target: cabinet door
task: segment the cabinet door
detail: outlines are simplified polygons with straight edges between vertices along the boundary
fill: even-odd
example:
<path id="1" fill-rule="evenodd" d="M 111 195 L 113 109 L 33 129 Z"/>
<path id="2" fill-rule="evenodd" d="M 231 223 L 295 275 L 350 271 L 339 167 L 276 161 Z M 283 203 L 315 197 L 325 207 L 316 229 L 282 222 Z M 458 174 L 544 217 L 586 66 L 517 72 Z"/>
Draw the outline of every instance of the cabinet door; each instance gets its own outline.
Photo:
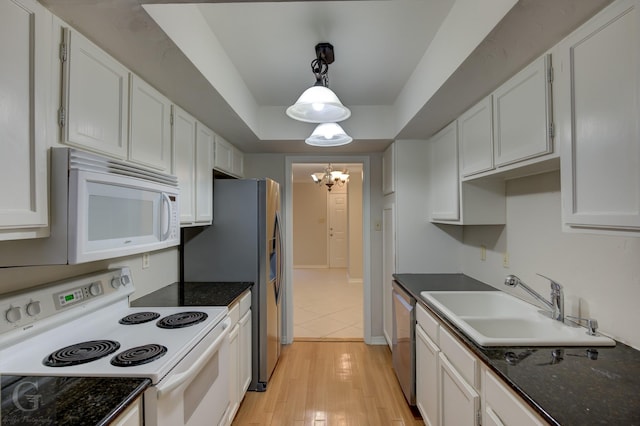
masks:
<path id="1" fill-rule="evenodd" d="M 129 160 L 147 166 L 169 173 L 171 169 L 171 156 L 172 154 L 170 129 L 171 101 L 137 76 L 132 74 L 131 76 Z"/>
<path id="2" fill-rule="evenodd" d="M 482 395 L 483 399 L 483 425 L 510 426 L 541 426 L 547 424 L 517 396 L 503 384 L 501 380 L 488 370 L 484 368 L 483 375 Z"/>
<path id="3" fill-rule="evenodd" d="M 127 157 L 128 141 L 128 116 L 129 74 L 127 69 L 76 31 L 66 29 L 64 38 L 68 53 L 64 66 L 64 86 L 63 91 L 65 110 L 64 143 L 124 159 Z"/>
<path id="4" fill-rule="evenodd" d="M 232 149 L 231 145 L 222 138 L 216 134 L 215 141 L 214 168 L 221 171 L 228 172 L 232 172 Z"/>
<path id="5" fill-rule="evenodd" d="M 430 177 L 431 199 L 431 220 L 457 221 L 460 219 L 459 194 L 458 155 L 457 130 L 456 122 L 453 122 L 438 133 L 430 141 Z"/>
<path id="6" fill-rule="evenodd" d="M 239 371 L 240 367 L 239 360 L 239 339 L 238 339 L 240 327 L 237 322 L 233 327 L 228 336 L 229 346 L 229 362 L 228 366 L 229 376 L 229 391 L 230 403 L 228 413 L 229 413 L 228 422 L 230 424 L 238 409 L 240 401 L 239 396 Z"/>
<path id="7" fill-rule="evenodd" d="M 232 174 L 238 177 L 244 177 L 244 156 L 242 152 L 235 148 L 232 148 Z"/>
<path id="8" fill-rule="evenodd" d="M 478 173 L 488 171 L 494 169 L 493 162 L 493 131 L 492 96 L 488 96 L 482 101 L 470 109 L 458 118 L 458 124 L 461 174 L 465 177 Z"/>
<path id="9" fill-rule="evenodd" d="M 441 352 L 439 355 L 439 371 L 438 378 L 441 388 L 440 401 L 441 425 L 446 426 L 476 425 L 478 420 L 480 397 L 473 387 L 467 383 L 461 375 Z"/>
<path id="10" fill-rule="evenodd" d="M 10 0 L 0 2 L 0 22 L 3 36 L 0 40 L 0 54 L 3 59 L 0 69 L 0 102 L 3 106 L 0 110 L 0 203 L 0 240 L 48 236 L 47 173 L 47 140 L 56 133 L 51 129 L 52 117 L 47 115 L 50 94 L 51 48 L 49 42 L 51 35 L 51 16 L 38 2 L 31 0 Z M 16 228 L 40 228 L 19 232 Z"/>
<path id="11" fill-rule="evenodd" d="M 240 363 L 239 378 L 239 385 L 240 399 L 241 401 L 250 384 L 252 376 L 252 358 L 251 356 L 252 352 L 251 341 L 252 337 L 251 320 L 251 310 L 247 311 L 239 321 L 240 328 L 239 343 L 240 352 L 239 359 Z"/>
<path id="12" fill-rule="evenodd" d="M 115 426 L 140 426 L 143 424 L 142 413 L 143 413 L 142 406 L 142 396 L 133 403 L 119 416 L 115 419 L 113 421 L 111 424 Z"/>
<path id="13" fill-rule="evenodd" d="M 178 107 L 174 105 L 172 110 L 173 116 L 173 125 L 172 134 L 174 153 L 173 157 L 174 163 L 173 170 L 173 174 L 177 176 L 180 189 L 180 217 L 181 223 L 192 224 L 195 220 L 195 167 L 196 119 Z"/>
<path id="14" fill-rule="evenodd" d="M 212 167 L 214 152 L 213 154 L 214 144 L 214 133 L 209 129 L 200 123 L 197 123 L 195 169 L 196 167 L 195 195 L 196 215 L 195 219 L 199 224 L 206 223 L 210 224 L 212 222 L 213 180 Z"/>
<path id="15" fill-rule="evenodd" d="M 559 135 L 561 145 L 563 210 L 565 223 L 573 226 L 631 229 L 640 229 L 640 2 L 628 0 L 615 2 L 563 41 L 559 47 L 562 70 L 557 79 L 561 90 L 558 109 Z"/>
<path id="16" fill-rule="evenodd" d="M 393 323 L 392 308 L 392 288 L 393 274 L 396 270 L 395 229 L 395 205 L 392 203 L 385 206 L 383 210 L 382 226 L 383 236 L 382 234 L 383 242 L 383 333 L 391 350 L 392 342 Z"/>
<path id="17" fill-rule="evenodd" d="M 435 426 L 439 425 L 438 410 L 439 401 L 438 372 L 438 359 L 439 349 L 435 343 L 430 339 L 420 325 L 416 325 L 416 405 L 422 416 L 424 421 L 427 426 Z"/>
<path id="18" fill-rule="evenodd" d="M 552 152 L 552 139 L 550 134 L 551 112 L 551 95 L 550 74 L 551 59 L 550 55 L 545 55 L 532 63 L 501 86 L 493 94 L 495 166 L 501 166 L 535 157 Z"/>

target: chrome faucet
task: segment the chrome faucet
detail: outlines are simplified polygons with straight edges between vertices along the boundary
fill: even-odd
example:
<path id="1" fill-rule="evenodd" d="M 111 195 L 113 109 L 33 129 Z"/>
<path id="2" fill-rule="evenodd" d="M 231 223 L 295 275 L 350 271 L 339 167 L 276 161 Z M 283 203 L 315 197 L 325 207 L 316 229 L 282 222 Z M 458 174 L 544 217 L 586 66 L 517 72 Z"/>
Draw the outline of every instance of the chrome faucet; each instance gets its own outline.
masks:
<path id="1" fill-rule="evenodd" d="M 550 281 L 551 290 L 550 301 L 548 301 L 542 296 L 524 283 L 516 275 L 508 275 L 505 279 L 505 285 L 512 287 L 516 287 L 519 285 L 524 289 L 532 296 L 541 302 L 550 309 L 552 318 L 559 321 L 564 322 L 564 296 L 562 288 L 562 285 L 549 278 L 539 274 L 536 274 Z"/>

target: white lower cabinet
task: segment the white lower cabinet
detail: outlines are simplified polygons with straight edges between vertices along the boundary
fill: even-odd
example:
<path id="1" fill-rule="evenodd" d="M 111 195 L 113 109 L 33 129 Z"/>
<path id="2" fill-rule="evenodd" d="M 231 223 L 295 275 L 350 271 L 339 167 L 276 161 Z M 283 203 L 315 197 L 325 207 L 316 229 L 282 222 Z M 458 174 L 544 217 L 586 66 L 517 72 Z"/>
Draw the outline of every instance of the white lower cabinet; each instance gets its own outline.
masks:
<path id="1" fill-rule="evenodd" d="M 507 387 L 502 380 L 485 365 L 433 315 L 421 305 L 416 305 L 416 404 L 427 426 L 466 426 L 491 425 L 514 426 L 538 426 L 546 424 L 521 398 Z"/>
<path id="2" fill-rule="evenodd" d="M 493 425 L 500 426 L 541 426 L 547 424 L 530 408 L 492 372 L 487 367 L 483 367 L 482 376 L 482 426 L 489 426 Z"/>
<path id="3" fill-rule="evenodd" d="M 142 416 L 143 412 L 142 405 L 142 397 L 140 397 L 135 401 L 121 414 L 115 419 L 113 421 L 110 425 L 117 426 L 139 426 L 143 425 L 143 421 Z"/>
<path id="4" fill-rule="evenodd" d="M 424 421 L 427 426 L 435 426 L 439 424 L 438 396 L 439 392 L 438 371 L 438 360 L 440 351 L 437 345 L 431 340 L 422 327 L 418 324 L 416 328 L 416 405 L 423 418 Z"/>
<path id="5" fill-rule="evenodd" d="M 438 376 L 441 393 L 440 406 L 441 424 L 454 426 L 479 424 L 478 420 L 479 418 L 480 397 L 478 393 L 464 378 L 449 361 L 444 352 L 439 352 Z"/>
<path id="6" fill-rule="evenodd" d="M 229 346 L 229 393 L 230 401 L 229 408 L 227 412 L 227 424 L 231 424 L 237 412 L 246 392 L 251 380 L 251 292 L 247 291 L 238 302 L 234 303 L 229 309 L 229 316 L 231 320 L 231 330 L 228 336 Z"/>

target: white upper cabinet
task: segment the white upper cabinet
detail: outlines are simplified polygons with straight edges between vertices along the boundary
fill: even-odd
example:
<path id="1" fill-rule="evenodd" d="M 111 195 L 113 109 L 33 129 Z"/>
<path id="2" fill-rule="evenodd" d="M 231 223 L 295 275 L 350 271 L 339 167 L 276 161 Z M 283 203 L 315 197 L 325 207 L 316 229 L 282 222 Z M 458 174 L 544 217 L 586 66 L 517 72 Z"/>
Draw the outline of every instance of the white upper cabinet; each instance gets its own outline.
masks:
<path id="1" fill-rule="evenodd" d="M 429 178 L 431 222 L 462 225 L 493 225 L 506 223 L 506 207 L 505 184 L 504 180 L 499 178 L 488 178 L 471 181 L 461 181 L 459 171 L 457 123 L 453 122 L 438 133 L 429 142 L 429 164 L 430 174 Z"/>
<path id="2" fill-rule="evenodd" d="M 185 111 L 173 104 L 173 120 L 172 135 L 174 152 L 173 157 L 173 174 L 177 176 L 180 189 L 180 211 L 181 225 L 186 226 L 212 224 L 213 173 L 212 173 L 214 133 Z"/>
<path id="3" fill-rule="evenodd" d="M 640 3 L 636 0 L 616 1 L 573 33 L 557 46 L 562 68 L 557 77 L 557 85 L 560 90 L 558 105 L 559 140 L 561 145 L 563 214 L 565 223 L 573 227 L 628 230 L 636 233 L 640 228 Z"/>
<path id="4" fill-rule="evenodd" d="M 51 90 L 51 15 L 35 0 L 5 0 L 0 3 L 0 24 L 2 31 L 0 42 L 0 54 L 3 59 L 0 68 L 0 102 L 3 106 L 0 110 L 0 204 L 0 240 L 7 240 L 48 236 L 47 173 L 47 143 L 55 134 L 52 117 L 48 112 Z"/>
<path id="5" fill-rule="evenodd" d="M 190 224 L 195 222 L 196 214 L 195 186 L 196 172 L 195 168 L 196 142 L 196 119 L 180 108 L 174 105 L 172 110 L 173 118 L 173 123 L 172 134 L 174 153 L 173 158 L 173 174 L 177 176 L 180 189 L 180 218 L 181 224 Z"/>
<path id="6" fill-rule="evenodd" d="M 244 154 L 219 135 L 215 135 L 214 163 L 214 169 L 221 171 L 236 177 L 244 177 Z"/>
<path id="7" fill-rule="evenodd" d="M 171 169 L 171 126 L 170 122 L 171 114 L 171 101 L 136 75 L 131 74 L 130 117 L 129 160 L 133 162 L 169 173 Z"/>
<path id="8" fill-rule="evenodd" d="M 493 138 L 493 131 L 492 96 L 490 95 L 460 116 L 458 120 L 459 143 L 461 175 L 465 177 L 479 173 L 494 170 Z"/>
<path id="9" fill-rule="evenodd" d="M 494 162 L 496 166 L 502 166 L 553 152 L 551 82 L 552 76 L 550 55 L 544 55 L 532 63 L 501 86 L 493 93 L 494 147 Z"/>
<path id="10" fill-rule="evenodd" d="M 73 30 L 65 29 L 63 53 L 63 107 L 60 113 L 60 121 L 64 122 L 63 133 L 63 142 L 71 145 L 123 159 L 127 159 L 128 143 L 129 71 L 114 59 L 77 32 Z"/>
<path id="11" fill-rule="evenodd" d="M 383 155 L 382 164 L 382 178 L 383 182 L 382 184 L 383 194 L 386 195 L 395 192 L 395 172 L 394 168 L 395 164 L 395 156 L 396 144 L 392 143 L 385 151 Z"/>
<path id="12" fill-rule="evenodd" d="M 457 130 L 457 123 L 454 121 L 443 129 L 430 139 L 430 152 L 429 159 L 431 199 L 431 220 L 436 221 L 440 220 L 458 222 L 460 218 L 459 197 L 458 151 Z"/>
<path id="13" fill-rule="evenodd" d="M 195 197 L 196 213 L 195 222 L 209 224 L 212 222 L 213 215 L 212 211 L 213 203 L 213 181 L 214 133 L 210 129 L 198 122 L 196 128 L 196 146 L 195 173 L 196 177 L 195 186 Z"/>

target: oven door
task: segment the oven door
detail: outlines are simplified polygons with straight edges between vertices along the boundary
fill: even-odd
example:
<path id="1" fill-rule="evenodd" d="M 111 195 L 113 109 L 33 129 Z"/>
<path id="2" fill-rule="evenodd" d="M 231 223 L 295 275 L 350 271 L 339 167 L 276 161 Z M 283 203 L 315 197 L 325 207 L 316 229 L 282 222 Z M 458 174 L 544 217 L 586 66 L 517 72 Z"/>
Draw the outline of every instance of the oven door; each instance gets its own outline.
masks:
<path id="1" fill-rule="evenodd" d="M 209 425 L 226 425 L 226 412 L 230 403 L 229 392 L 229 346 L 227 336 L 230 329 L 230 321 L 228 317 L 219 324 L 200 342 L 187 355 L 174 369 L 156 385 L 147 389 L 144 396 L 145 426 Z"/>

